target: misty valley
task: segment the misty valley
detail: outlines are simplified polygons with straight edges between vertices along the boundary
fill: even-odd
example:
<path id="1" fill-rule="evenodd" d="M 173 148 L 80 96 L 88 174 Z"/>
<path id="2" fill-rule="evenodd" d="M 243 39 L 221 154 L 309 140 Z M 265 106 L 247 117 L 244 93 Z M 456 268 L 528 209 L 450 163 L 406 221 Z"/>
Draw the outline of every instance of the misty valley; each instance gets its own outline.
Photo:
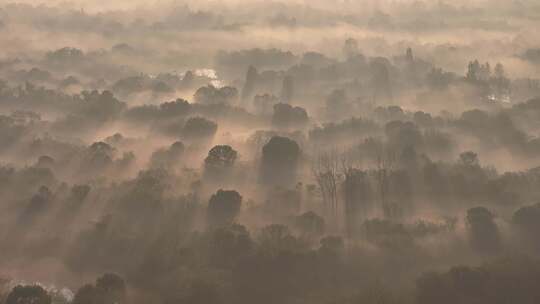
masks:
<path id="1" fill-rule="evenodd" d="M 0 304 L 485 304 L 540 304 L 540 35 L 540 3 L 535 0 L 472 0 L 468 1 L 390 0 L 280 0 L 172 1 L 82 0 L 50 1 L 0 0 Z"/>

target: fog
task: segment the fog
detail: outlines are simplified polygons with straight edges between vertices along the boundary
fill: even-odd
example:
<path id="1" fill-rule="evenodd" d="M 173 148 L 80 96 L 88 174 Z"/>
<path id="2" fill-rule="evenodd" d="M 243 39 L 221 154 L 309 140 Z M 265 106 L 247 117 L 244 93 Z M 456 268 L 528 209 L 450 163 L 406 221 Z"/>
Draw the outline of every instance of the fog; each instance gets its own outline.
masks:
<path id="1" fill-rule="evenodd" d="M 540 4 L 535 0 L 423 1 L 419 0 L 213 1 L 72 0 L 26 1 L 0 0 L 0 304 L 162 304 L 267 303 L 375 304 L 540 303 L 540 35 Z"/>

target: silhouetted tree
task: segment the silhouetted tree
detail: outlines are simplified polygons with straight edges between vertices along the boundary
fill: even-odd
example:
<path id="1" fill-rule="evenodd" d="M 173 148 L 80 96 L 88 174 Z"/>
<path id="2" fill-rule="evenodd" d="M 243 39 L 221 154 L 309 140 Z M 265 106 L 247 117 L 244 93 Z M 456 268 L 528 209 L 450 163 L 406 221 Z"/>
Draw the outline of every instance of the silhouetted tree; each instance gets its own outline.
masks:
<path id="1" fill-rule="evenodd" d="M 119 304 L 126 303 L 126 286 L 124 281 L 118 274 L 107 273 L 98 278 L 97 279 L 95 285 L 87 284 L 81 287 L 74 296 L 72 304 Z"/>
<path id="2" fill-rule="evenodd" d="M 35 285 L 26 285 L 28 286 L 16 285 L 11 291 L 8 295 L 5 302 L 7 304 L 51 304 L 52 300 L 51 296 L 41 286 Z"/>
<path id="3" fill-rule="evenodd" d="M 327 153 L 321 153 L 313 163 L 312 172 L 319 188 L 326 211 L 332 218 L 332 225 L 336 226 L 340 219 L 338 216 L 339 211 L 339 187 L 341 180 L 341 176 L 339 170 L 339 160 L 336 152 L 331 152 Z"/>
<path id="4" fill-rule="evenodd" d="M 85 185 L 75 185 L 71 187 L 70 199 L 72 204 L 78 205 L 82 203 L 86 198 L 90 192 L 91 188 L 89 185 L 83 184 Z"/>
<path id="5" fill-rule="evenodd" d="M 45 186 L 41 186 L 38 190 L 36 194 L 32 196 L 29 203 L 20 215 L 19 218 L 19 229 L 27 229 L 33 224 L 37 217 L 39 217 L 46 213 L 46 211 L 50 209 L 53 199 L 53 195 L 49 188 Z"/>
<path id="6" fill-rule="evenodd" d="M 173 168 L 178 165 L 181 160 L 183 156 L 185 151 L 185 147 L 183 143 L 179 141 L 173 143 L 169 148 L 165 149 L 159 149 L 153 153 L 152 153 L 150 161 L 150 166 L 154 168 L 163 168 L 168 169 Z"/>
<path id="7" fill-rule="evenodd" d="M 385 147 L 378 147 L 376 153 L 376 169 L 375 173 L 378 195 L 382 210 L 385 217 L 393 219 L 401 216 L 402 211 L 399 205 L 397 205 L 395 201 L 391 200 L 390 193 L 391 195 L 391 184 L 392 180 L 391 177 L 395 170 L 396 157 L 395 152 L 393 149 Z"/>
<path id="8" fill-rule="evenodd" d="M 192 140 L 203 140 L 210 139 L 214 136 L 217 131 L 218 127 L 216 123 L 205 118 L 201 117 L 192 117 L 187 120 L 184 126 L 182 131 L 182 135 L 187 139 Z"/>
<path id="9" fill-rule="evenodd" d="M 361 220 L 367 217 L 370 208 L 372 203 L 373 195 L 369 180 L 369 177 L 367 173 L 361 170 L 349 167 L 346 167 L 344 171 L 343 192 L 344 198 L 345 225 L 347 236 L 352 237 L 359 231 Z"/>
<path id="10" fill-rule="evenodd" d="M 106 273 L 97 279 L 95 285 L 98 290 L 103 293 L 104 299 L 104 304 L 120 304 L 125 303 L 126 299 L 126 285 L 123 279 L 119 275 L 111 273 Z"/>
<path id="11" fill-rule="evenodd" d="M 300 148 L 296 142 L 286 137 L 274 136 L 270 140 L 262 149 L 260 180 L 263 184 L 270 185 L 274 185 L 287 187 L 295 184 L 296 178 L 296 173 L 300 158 Z"/>
<path id="12" fill-rule="evenodd" d="M 414 238 L 409 232 L 403 224 L 391 220 L 374 218 L 364 221 L 363 226 L 366 238 L 370 242 L 380 247 L 380 248 L 389 249 L 395 251 L 405 251 L 411 249 L 414 245 Z"/>
<path id="13" fill-rule="evenodd" d="M 43 168 L 53 169 L 55 164 L 55 160 L 52 157 L 45 155 L 39 157 L 37 163 L 36 162 L 36 167 Z"/>
<path id="14" fill-rule="evenodd" d="M 204 161 L 204 173 L 206 177 L 212 180 L 219 180 L 225 177 L 230 171 L 233 167 L 238 155 L 237 151 L 236 151 L 231 147 L 227 145 L 216 145 L 209 151 L 207 156 Z"/>
<path id="15" fill-rule="evenodd" d="M 318 215 L 315 212 L 309 211 L 300 215 L 295 218 L 295 227 L 300 231 L 303 236 L 308 237 L 317 237 L 323 235 L 325 231 L 325 222 L 323 218 Z"/>
<path id="16" fill-rule="evenodd" d="M 237 191 L 231 190 L 222 190 L 220 189 L 210 198 L 208 208 L 207 214 L 208 222 L 211 227 L 221 227 L 233 223 L 237 215 L 239 214 L 242 202 L 242 197 Z"/>
<path id="17" fill-rule="evenodd" d="M 418 147 L 422 144 L 423 138 L 421 133 L 419 129 L 413 122 L 391 121 L 385 125 L 385 133 L 388 139 L 388 142 L 391 148 L 399 152 L 408 147 Z"/>
<path id="18" fill-rule="evenodd" d="M 540 234 L 537 232 L 540 231 L 540 204 L 534 204 L 534 205 L 522 207 L 513 213 L 512 222 L 525 237 L 522 243 L 532 245 L 532 248 L 537 250 L 540 249 Z"/>
<path id="19" fill-rule="evenodd" d="M 498 252 L 501 248 L 501 242 L 498 228 L 494 220 L 493 214 L 487 209 L 483 207 L 470 208 L 467 212 L 466 221 L 471 247 L 481 253 L 493 254 Z"/>
<path id="20" fill-rule="evenodd" d="M 258 237 L 259 247 L 262 254 L 274 257 L 284 253 L 288 253 L 301 252 L 305 250 L 308 245 L 302 242 L 291 234 L 289 229 L 286 225 L 278 224 L 272 224 L 262 228 L 259 233 Z"/>
<path id="21" fill-rule="evenodd" d="M 466 167 L 478 167 L 479 165 L 478 155 L 474 152 L 470 151 L 462 152 L 459 156 L 459 164 L 460 164 Z"/>
<path id="22" fill-rule="evenodd" d="M 83 166 L 97 173 L 99 170 L 103 170 L 107 168 L 112 164 L 116 151 L 113 147 L 108 144 L 104 142 L 96 142 L 87 148 L 83 161 Z"/>
<path id="23" fill-rule="evenodd" d="M 238 96 L 238 91 L 236 88 L 227 86 L 221 88 L 217 88 L 212 85 L 207 85 L 209 86 L 202 87 L 197 90 L 194 96 L 194 98 L 197 103 L 208 104 L 232 104 L 237 100 Z"/>
<path id="24" fill-rule="evenodd" d="M 413 63 L 414 61 L 413 51 L 412 48 L 408 47 L 406 50 L 405 61 L 406 59 L 407 63 Z"/>
<path id="25" fill-rule="evenodd" d="M 456 77 L 453 73 L 444 71 L 440 68 L 432 68 L 430 72 L 426 75 L 426 81 L 430 88 L 433 89 L 442 90 L 440 89 L 445 89 L 454 81 Z"/>
<path id="26" fill-rule="evenodd" d="M 278 103 L 273 106 L 273 110 L 272 123 L 275 127 L 284 129 L 298 127 L 302 127 L 306 125 L 309 119 L 306 110 L 300 107 L 294 107 L 288 104 L 282 103 Z"/>
<path id="27" fill-rule="evenodd" d="M 252 254 L 255 245 L 252 240 L 249 232 L 243 225 L 233 224 L 232 225 L 224 226 L 212 231 L 212 234 L 210 244 L 210 253 L 211 263 L 219 267 L 232 267 L 245 258 Z"/>

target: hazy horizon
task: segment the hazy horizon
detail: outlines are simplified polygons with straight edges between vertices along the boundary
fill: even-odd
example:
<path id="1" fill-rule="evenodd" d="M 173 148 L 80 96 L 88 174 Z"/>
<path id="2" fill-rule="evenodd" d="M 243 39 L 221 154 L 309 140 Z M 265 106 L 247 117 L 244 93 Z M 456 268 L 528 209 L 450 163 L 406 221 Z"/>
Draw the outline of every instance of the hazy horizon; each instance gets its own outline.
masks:
<path id="1" fill-rule="evenodd" d="M 0 304 L 225 304 L 229 303 L 294 304 L 379 304 L 540 303 L 540 261 L 540 97 L 540 3 L 535 0 L 422 1 L 418 0 L 267 1 L 263 0 L 192 1 L 92 0 L 56 1 L 0 0 L 0 297 Z"/>

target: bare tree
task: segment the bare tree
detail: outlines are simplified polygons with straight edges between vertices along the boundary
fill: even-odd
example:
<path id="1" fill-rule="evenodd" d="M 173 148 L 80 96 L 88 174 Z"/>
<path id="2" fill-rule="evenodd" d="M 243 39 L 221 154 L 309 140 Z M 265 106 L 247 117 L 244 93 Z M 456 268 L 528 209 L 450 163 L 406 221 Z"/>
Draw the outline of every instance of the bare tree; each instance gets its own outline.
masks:
<path id="1" fill-rule="evenodd" d="M 391 179 L 391 175 L 395 169 L 396 159 L 396 153 L 392 150 L 385 147 L 381 147 L 377 155 L 375 175 L 377 184 L 377 188 L 379 199 L 382 209 L 383 213 L 385 217 L 394 218 L 399 215 L 399 209 L 395 202 L 391 202 L 389 198 L 391 187 L 390 183 Z"/>
<path id="2" fill-rule="evenodd" d="M 327 213 L 331 216 L 333 222 L 338 223 L 338 210 L 339 206 L 338 189 L 340 183 L 341 175 L 339 171 L 339 160 L 337 152 L 333 151 L 331 152 L 320 153 L 317 158 L 313 163 L 312 170 L 313 174 L 322 197 L 323 203 Z"/>
<path id="3" fill-rule="evenodd" d="M 344 209 L 345 229 L 348 237 L 352 237 L 357 228 L 356 224 L 360 222 L 361 217 L 366 215 L 368 212 L 368 206 L 371 200 L 372 194 L 368 175 L 365 171 L 358 168 L 352 164 L 344 157 L 342 157 L 342 168 L 343 182 L 342 186 L 344 203 Z"/>

